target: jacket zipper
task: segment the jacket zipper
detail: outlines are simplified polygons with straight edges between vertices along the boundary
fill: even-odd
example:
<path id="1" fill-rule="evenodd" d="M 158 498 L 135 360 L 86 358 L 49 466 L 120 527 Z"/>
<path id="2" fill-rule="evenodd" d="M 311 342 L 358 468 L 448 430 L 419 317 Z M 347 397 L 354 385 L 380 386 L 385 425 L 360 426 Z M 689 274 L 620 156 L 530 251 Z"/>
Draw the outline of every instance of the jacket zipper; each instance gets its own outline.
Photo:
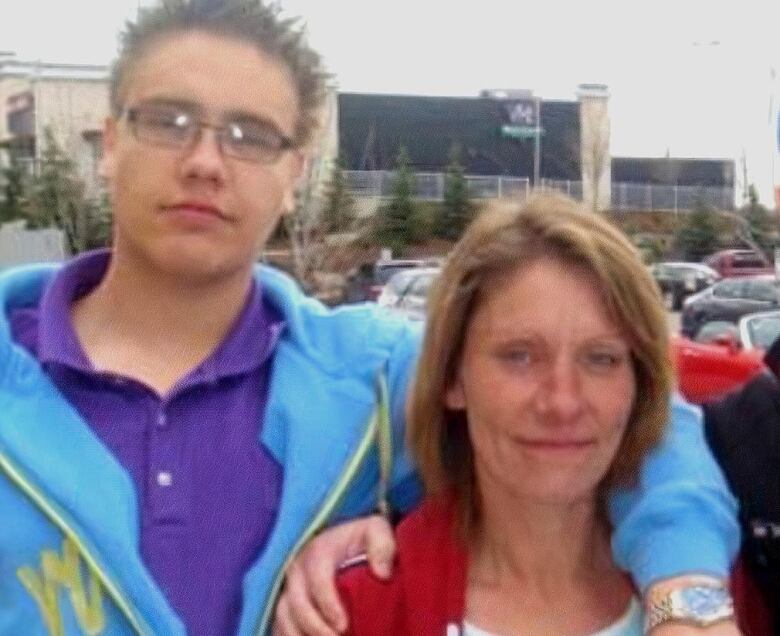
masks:
<path id="1" fill-rule="evenodd" d="M 374 443 L 380 414 L 377 408 L 365 433 L 358 446 L 337 483 L 315 516 L 313 520 L 300 537 L 277 574 L 260 621 L 254 631 L 256 636 L 263 636 L 266 632 L 270 619 L 272 610 L 278 597 L 287 568 L 303 547 L 319 529 L 324 526 L 328 518 L 335 510 L 361 466 Z"/>
<path id="2" fill-rule="evenodd" d="M 151 636 L 153 633 L 127 600 L 123 596 L 118 587 L 100 567 L 97 560 L 87 548 L 77 533 L 46 499 L 42 492 L 28 481 L 8 457 L 0 452 L 0 467 L 14 484 L 18 486 L 71 541 L 78 547 L 79 552 L 92 570 L 97 576 L 103 586 L 129 622 L 135 632 L 139 636 Z"/>

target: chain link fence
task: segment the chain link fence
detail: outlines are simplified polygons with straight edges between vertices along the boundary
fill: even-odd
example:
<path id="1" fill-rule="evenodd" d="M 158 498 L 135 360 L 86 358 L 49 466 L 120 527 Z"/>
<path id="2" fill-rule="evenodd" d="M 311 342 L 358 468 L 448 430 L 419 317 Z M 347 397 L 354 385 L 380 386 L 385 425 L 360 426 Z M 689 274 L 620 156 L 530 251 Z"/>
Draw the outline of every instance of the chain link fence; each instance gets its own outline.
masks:
<path id="1" fill-rule="evenodd" d="M 465 179 L 470 197 L 476 199 L 512 197 L 526 197 L 530 191 L 530 180 L 526 178 L 495 176 L 483 176 L 467 175 Z M 389 198 L 392 194 L 392 189 L 395 173 L 391 171 L 345 171 L 345 178 L 352 196 L 375 198 Z M 436 201 L 443 201 L 446 182 L 446 173 L 415 173 L 415 197 L 421 200 Z"/>
<path id="2" fill-rule="evenodd" d="M 730 187 L 698 186 L 674 186 L 634 183 L 611 183 L 611 208 L 618 211 L 633 210 L 648 210 L 689 211 L 699 201 L 719 209 L 731 211 L 735 209 L 735 190 Z M 475 199 L 504 198 L 526 198 L 531 190 L 530 180 L 526 178 L 466 175 L 468 194 Z M 391 196 L 395 173 L 391 171 L 346 171 L 345 176 L 349 189 L 354 196 L 372 198 L 387 198 Z M 443 199 L 446 180 L 445 173 L 415 173 L 415 195 L 420 200 L 439 201 Z M 542 179 L 540 184 L 542 188 L 558 191 L 580 201 L 582 197 L 582 181 Z"/>

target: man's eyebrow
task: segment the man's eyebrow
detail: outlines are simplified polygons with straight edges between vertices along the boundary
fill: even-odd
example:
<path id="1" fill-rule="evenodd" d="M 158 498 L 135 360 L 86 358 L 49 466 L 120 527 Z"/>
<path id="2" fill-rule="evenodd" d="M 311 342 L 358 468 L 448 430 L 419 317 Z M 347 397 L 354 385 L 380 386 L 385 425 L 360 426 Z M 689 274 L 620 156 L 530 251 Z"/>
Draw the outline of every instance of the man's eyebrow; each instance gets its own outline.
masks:
<path id="1" fill-rule="evenodd" d="M 199 112 L 202 110 L 197 103 L 189 100 L 178 98 L 172 98 L 161 96 L 142 100 L 138 105 L 151 106 L 167 106 L 181 108 L 193 112 Z"/>
<path id="2" fill-rule="evenodd" d="M 241 110 L 231 110 L 224 113 L 222 117 L 227 120 L 235 121 L 256 123 L 262 126 L 273 129 L 281 134 L 284 134 L 279 126 L 272 120 L 259 114 Z"/>

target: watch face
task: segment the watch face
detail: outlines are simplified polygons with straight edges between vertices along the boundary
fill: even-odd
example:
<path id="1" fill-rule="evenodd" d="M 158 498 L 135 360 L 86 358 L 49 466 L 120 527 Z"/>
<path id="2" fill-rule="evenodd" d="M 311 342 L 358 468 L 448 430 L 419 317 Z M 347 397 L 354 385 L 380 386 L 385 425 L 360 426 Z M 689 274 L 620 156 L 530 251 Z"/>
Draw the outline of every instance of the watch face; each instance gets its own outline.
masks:
<path id="1" fill-rule="evenodd" d="M 680 599 L 685 607 L 694 617 L 701 618 L 705 618 L 722 609 L 725 603 L 728 603 L 730 597 L 727 591 L 723 588 L 700 586 L 696 586 L 686 588 L 680 591 Z"/>

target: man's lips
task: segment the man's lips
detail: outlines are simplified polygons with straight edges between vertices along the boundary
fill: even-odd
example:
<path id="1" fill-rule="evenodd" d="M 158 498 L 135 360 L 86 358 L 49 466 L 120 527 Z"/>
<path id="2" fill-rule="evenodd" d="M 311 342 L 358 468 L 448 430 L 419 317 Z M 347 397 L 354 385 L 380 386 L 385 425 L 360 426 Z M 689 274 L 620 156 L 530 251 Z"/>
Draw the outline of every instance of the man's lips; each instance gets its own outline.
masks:
<path id="1" fill-rule="evenodd" d="M 185 202 L 162 207 L 163 212 L 184 215 L 195 218 L 202 217 L 212 217 L 227 221 L 231 220 L 221 209 L 215 206 L 208 204 L 196 202 Z"/>

